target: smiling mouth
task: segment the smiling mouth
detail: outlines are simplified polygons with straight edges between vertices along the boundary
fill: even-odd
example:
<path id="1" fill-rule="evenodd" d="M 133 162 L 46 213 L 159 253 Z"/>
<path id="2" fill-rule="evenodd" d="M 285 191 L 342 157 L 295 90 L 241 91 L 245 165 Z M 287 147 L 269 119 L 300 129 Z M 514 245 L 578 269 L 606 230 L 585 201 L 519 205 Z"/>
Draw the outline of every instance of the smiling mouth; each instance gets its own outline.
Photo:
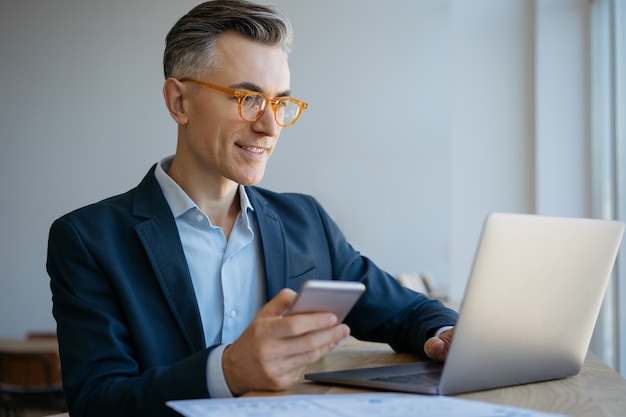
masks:
<path id="1" fill-rule="evenodd" d="M 243 149 L 249 152 L 257 154 L 262 154 L 266 151 L 265 150 L 264 148 L 249 146 L 239 146 Z"/>

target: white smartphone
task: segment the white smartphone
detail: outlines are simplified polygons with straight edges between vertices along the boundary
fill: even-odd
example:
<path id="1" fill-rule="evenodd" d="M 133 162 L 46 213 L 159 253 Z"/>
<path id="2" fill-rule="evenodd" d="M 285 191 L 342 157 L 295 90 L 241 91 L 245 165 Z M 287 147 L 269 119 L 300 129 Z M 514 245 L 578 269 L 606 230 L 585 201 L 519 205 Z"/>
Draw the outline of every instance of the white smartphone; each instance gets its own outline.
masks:
<path id="1" fill-rule="evenodd" d="M 346 281 L 316 280 L 309 280 L 304 283 L 298 293 L 293 303 L 285 314 L 285 316 L 299 313 L 330 312 L 334 313 L 337 317 L 339 323 L 343 321 L 351 309 L 361 296 L 365 290 L 365 286 L 362 282 Z"/>

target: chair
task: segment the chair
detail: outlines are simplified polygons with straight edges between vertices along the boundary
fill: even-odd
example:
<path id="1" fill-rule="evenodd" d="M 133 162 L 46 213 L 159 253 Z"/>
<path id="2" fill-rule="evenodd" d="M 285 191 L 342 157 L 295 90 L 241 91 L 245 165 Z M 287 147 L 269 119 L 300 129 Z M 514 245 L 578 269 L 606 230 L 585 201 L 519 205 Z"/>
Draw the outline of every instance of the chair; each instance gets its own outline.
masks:
<path id="1" fill-rule="evenodd" d="M 36 409 L 60 411 L 66 411 L 65 401 L 63 393 L 57 356 L 51 353 L 35 352 L 0 352 L 0 416 L 21 416 L 23 411 L 27 409 Z"/>
<path id="2" fill-rule="evenodd" d="M 414 291 L 422 293 L 426 295 L 430 298 L 438 300 L 442 302 L 447 306 L 458 311 L 459 307 L 458 303 L 451 301 L 446 294 L 439 291 L 435 285 L 435 281 L 431 275 L 426 273 L 404 272 L 406 273 L 401 273 L 396 276 L 396 280 L 402 285 Z"/>
<path id="3" fill-rule="evenodd" d="M 26 334 L 27 341 L 28 340 L 47 340 L 56 341 L 57 337 L 56 332 L 52 331 L 31 331 Z"/>
<path id="4" fill-rule="evenodd" d="M 435 297 L 439 298 L 440 297 L 436 294 L 436 290 L 434 286 L 434 281 L 430 275 L 428 274 L 409 273 L 405 272 L 397 275 L 396 278 L 400 284 L 408 288 L 434 298 Z"/>

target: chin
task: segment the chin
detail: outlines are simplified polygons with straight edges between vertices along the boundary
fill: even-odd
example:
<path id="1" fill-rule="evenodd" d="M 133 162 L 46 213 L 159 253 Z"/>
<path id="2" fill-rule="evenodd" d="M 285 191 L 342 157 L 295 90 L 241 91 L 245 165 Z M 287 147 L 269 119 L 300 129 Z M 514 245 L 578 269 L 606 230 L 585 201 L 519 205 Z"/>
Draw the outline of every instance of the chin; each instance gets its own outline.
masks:
<path id="1" fill-rule="evenodd" d="M 263 178 L 263 174 L 258 176 L 248 177 L 243 177 L 238 181 L 237 182 L 242 185 L 247 186 L 254 186 L 259 184 Z"/>

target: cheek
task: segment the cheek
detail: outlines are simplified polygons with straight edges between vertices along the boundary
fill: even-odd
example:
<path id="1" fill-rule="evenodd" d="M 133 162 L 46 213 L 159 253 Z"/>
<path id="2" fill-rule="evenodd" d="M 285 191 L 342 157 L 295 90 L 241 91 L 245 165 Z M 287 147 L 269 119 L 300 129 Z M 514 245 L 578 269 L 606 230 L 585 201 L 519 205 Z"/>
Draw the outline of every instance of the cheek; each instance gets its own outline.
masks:
<path id="1" fill-rule="evenodd" d="M 237 103 L 226 100 L 217 94 L 213 95 L 205 94 L 195 97 L 190 103 L 188 111 L 190 120 L 198 124 L 205 124 L 214 125 L 221 121 L 234 120 L 234 117 L 238 117 Z"/>
<path id="2" fill-rule="evenodd" d="M 238 117 L 234 118 L 223 115 L 216 115 L 214 112 L 210 114 L 206 113 L 204 118 L 195 117 L 193 121 L 193 127 L 191 130 L 196 142 L 202 142 L 204 147 L 212 148 L 216 148 L 229 143 L 233 142 L 238 135 L 244 136 L 240 131 L 244 131 L 247 126 Z"/>

